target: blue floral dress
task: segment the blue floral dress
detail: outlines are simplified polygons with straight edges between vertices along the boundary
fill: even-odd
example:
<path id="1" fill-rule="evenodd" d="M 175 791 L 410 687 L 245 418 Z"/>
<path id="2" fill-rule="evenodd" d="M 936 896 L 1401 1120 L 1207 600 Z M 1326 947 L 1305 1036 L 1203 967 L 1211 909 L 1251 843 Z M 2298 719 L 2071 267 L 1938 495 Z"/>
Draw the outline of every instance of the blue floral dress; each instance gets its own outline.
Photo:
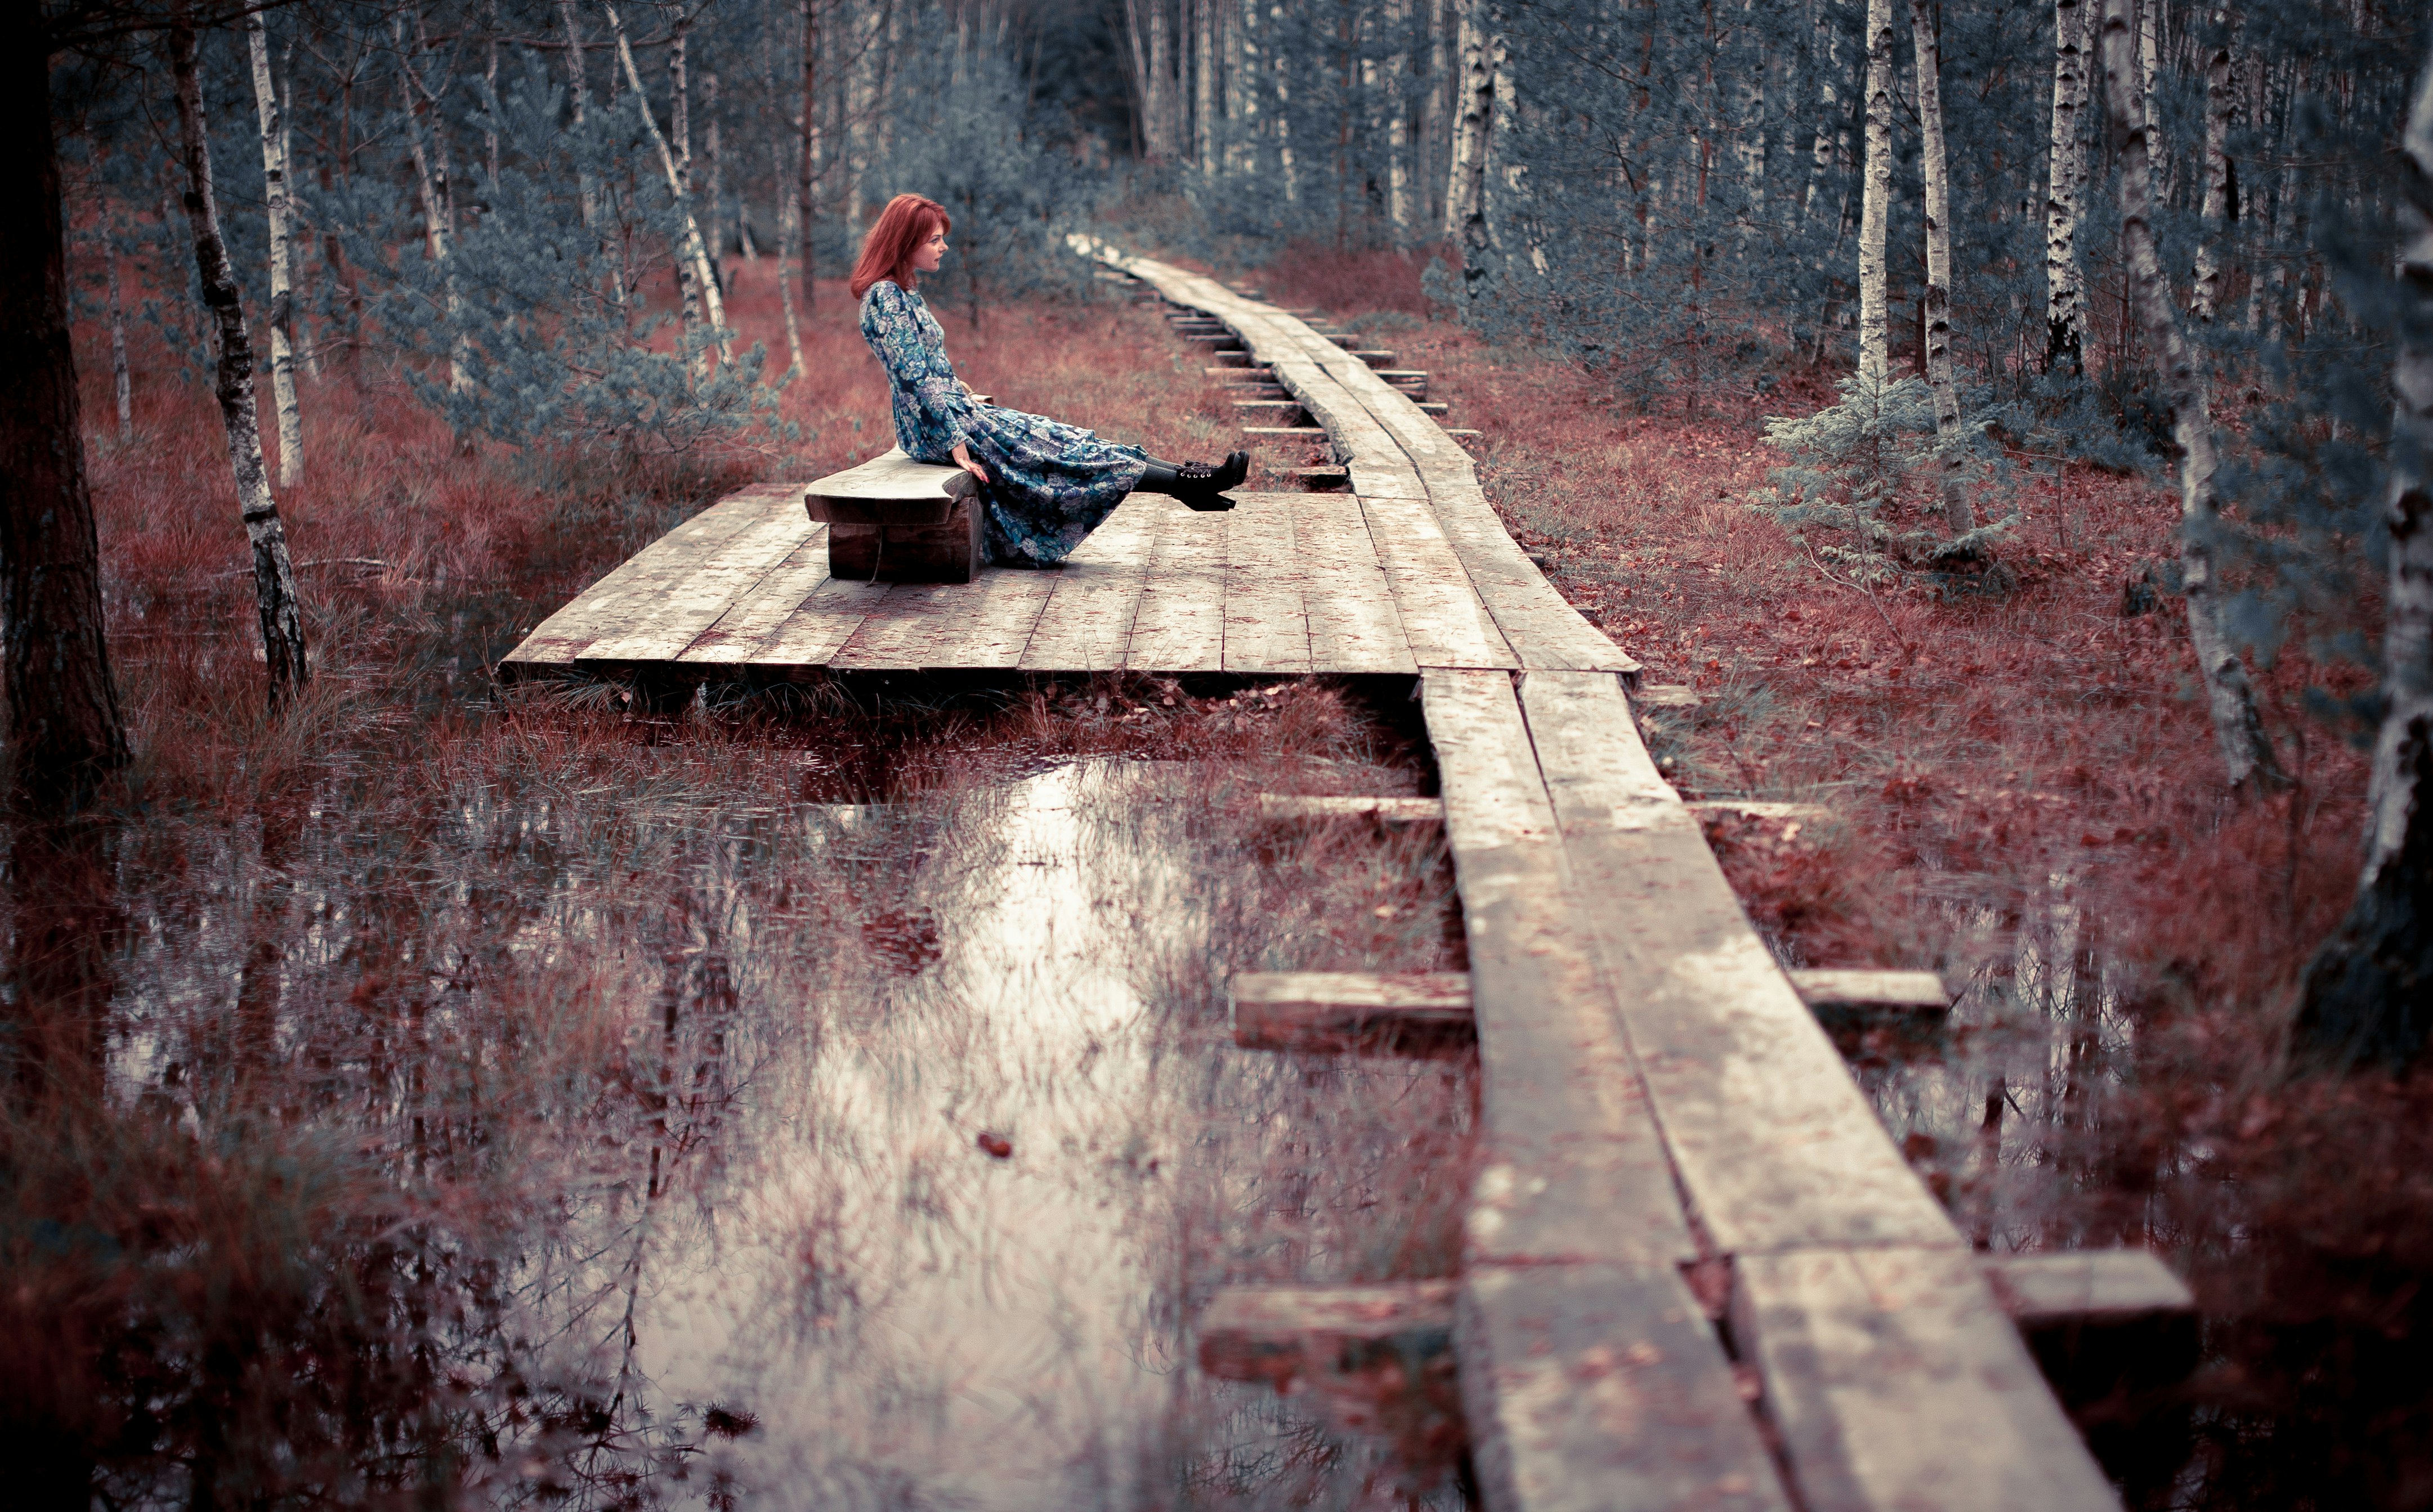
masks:
<path id="1" fill-rule="evenodd" d="M 1051 566 L 1071 552 L 1138 484 L 1148 462 L 1144 451 L 1038 416 L 975 401 L 944 354 L 942 331 L 919 296 L 883 280 L 871 286 L 860 305 L 859 331 L 891 377 L 893 422 L 899 446 L 918 462 L 952 463 L 952 449 L 961 442 L 987 471 L 991 481 L 981 492 L 985 546 L 990 561 L 1001 566 Z"/>

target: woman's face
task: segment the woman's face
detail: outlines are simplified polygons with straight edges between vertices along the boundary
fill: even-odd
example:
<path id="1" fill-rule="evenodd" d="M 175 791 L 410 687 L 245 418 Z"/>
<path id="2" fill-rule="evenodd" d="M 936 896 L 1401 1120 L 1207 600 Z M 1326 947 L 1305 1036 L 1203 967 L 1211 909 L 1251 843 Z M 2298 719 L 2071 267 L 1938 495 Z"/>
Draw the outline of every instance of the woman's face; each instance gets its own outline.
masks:
<path id="1" fill-rule="evenodd" d="M 933 226 L 929 233 L 917 244 L 912 254 L 911 264 L 915 271 L 922 273 L 937 272 L 948 246 L 944 227 Z"/>

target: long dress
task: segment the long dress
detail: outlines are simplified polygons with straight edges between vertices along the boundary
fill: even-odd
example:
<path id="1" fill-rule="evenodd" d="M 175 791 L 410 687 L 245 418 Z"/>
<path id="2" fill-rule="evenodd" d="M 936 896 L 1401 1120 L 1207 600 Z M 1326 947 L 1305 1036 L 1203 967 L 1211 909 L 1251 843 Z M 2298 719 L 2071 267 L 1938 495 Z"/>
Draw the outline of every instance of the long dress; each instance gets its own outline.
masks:
<path id="1" fill-rule="evenodd" d="M 1139 483 L 1148 460 L 1142 450 L 1042 416 L 975 400 L 944 354 L 943 332 L 919 295 L 883 280 L 871 286 L 860 304 L 859 331 L 891 377 L 893 423 L 899 446 L 917 461 L 950 464 L 959 442 L 987 469 L 990 481 L 981 491 L 985 550 L 993 564 L 1031 568 L 1053 565 L 1071 552 Z"/>

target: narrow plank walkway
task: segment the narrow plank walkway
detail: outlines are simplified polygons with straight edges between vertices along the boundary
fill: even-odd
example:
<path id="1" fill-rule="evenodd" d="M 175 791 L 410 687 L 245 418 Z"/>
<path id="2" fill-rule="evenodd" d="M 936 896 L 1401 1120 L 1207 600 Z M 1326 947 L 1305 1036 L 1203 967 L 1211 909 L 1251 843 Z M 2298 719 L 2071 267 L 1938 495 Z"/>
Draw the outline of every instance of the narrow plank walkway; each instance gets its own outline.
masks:
<path id="1" fill-rule="evenodd" d="M 1160 497 L 1129 500 L 1060 569 L 985 572 L 972 585 L 893 586 L 831 579 L 798 484 L 762 485 L 723 500 L 626 562 L 537 627 L 502 663 L 502 675 L 662 669 L 683 675 L 809 675 L 866 670 L 1417 675 L 1438 766 L 1471 959 L 1471 1011 L 1481 1060 L 1481 1160 L 1473 1182 L 1454 1330 L 1461 1394 L 1482 1487 L 1497 1512 L 1642 1508 L 2078 1512 L 2118 1505 L 1960 1235 L 1902 1159 L 1792 983 L 1741 912 L 1691 812 L 1653 766 L 1630 712 L 1637 663 L 1574 611 L 1499 524 L 1464 451 L 1404 388 L 1294 315 L 1182 270 L 1080 241 L 1076 248 L 1219 324 L 1319 428 L 1347 470 L 1348 494 L 1244 494 L 1231 515 L 1195 515 Z"/>

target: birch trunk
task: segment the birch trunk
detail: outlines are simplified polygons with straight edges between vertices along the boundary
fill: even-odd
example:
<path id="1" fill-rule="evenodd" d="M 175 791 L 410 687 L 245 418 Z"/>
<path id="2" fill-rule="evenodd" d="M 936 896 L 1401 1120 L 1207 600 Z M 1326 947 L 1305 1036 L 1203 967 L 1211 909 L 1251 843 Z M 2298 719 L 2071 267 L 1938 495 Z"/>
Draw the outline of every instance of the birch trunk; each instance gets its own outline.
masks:
<path id="1" fill-rule="evenodd" d="M 2104 0 L 2100 48 L 2107 103 L 2122 138 L 2119 175 L 2120 239 L 2133 309 L 2161 372 L 2163 397 L 2171 409 L 2180 467 L 2182 509 L 2181 561 L 2190 633 L 2229 783 L 2235 790 L 2279 789 L 2287 784 L 2261 722 L 2244 664 L 2221 626 L 2211 540 L 2219 517 L 2216 443 L 2203 383 L 2182 331 L 2156 246 L 2149 123 L 2144 113 L 2133 0 Z"/>
<path id="2" fill-rule="evenodd" d="M 1456 44 L 1459 76 L 1445 200 L 1444 235 L 1470 243 L 1472 224 L 1483 214 L 1488 139 L 1494 109 L 1493 79 L 1483 11 L 1486 0 L 1459 0 Z M 1483 226 L 1479 229 L 1483 247 Z"/>
<path id="3" fill-rule="evenodd" d="M 2172 167 L 2167 148 L 2159 96 L 2162 7 L 2164 0 L 2137 0 L 2137 58 L 2145 120 L 2149 123 L 2149 154 L 2152 167 L 2154 203 L 2168 207 L 2173 197 Z"/>
<path id="4" fill-rule="evenodd" d="M 2401 144 L 2398 283 L 2413 309 L 2395 365 L 2392 466 L 2384 510 L 2389 553 L 2383 688 L 2385 709 L 2374 750 L 2368 797 L 2367 854 L 2351 910 L 2307 968 L 2297 1026 L 2302 1038 L 2343 1062 L 2407 1060 L 2422 1050 L 2433 1023 L 2433 481 L 2425 467 L 2433 453 L 2433 347 L 2422 334 L 2433 324 L 2433 60 L 2418 83 Z"/>
<path id="5" fill-rule="evenodd" d="M 0 162 L 0 200 L 16 208 L 0 237 L 0 687 L 5 687 L 9 766 L 18 791 L 42 808 L 70 807 L 82 800 L 101 774 L 127 764 L 128 752 L 106 640 L 96 526 L 88 480 L 72 331 L 63 211 L 50 97 L 50 54 L 38 8 L 12 8 L 0 23 L 0 69 L 16 80 L 0 106 L 11 149 Z"/>
<path id="6" fill-rule="evenodd" d="M 124 445 L 132 440 L 131 413 L 131 386 L 127 352 L 126 327 L 116 236 L 118 225 L 114 200 L 105 195 L 103 231 L 110 307 L 112 382 L 118 440 Z"/>
<path id="7" fill-rule="evenodd" d="M 567 42 L 569 64 L 570 110 L 573 124 L 579 129 L 585 126 L 588 100 L 587 67 L 576 17 L 574 0 L 556 0 Z M 598 210 L 595 187 L 587 166 L 578 169 L 578 188 L 583 224 L 588 229 L 594 226 Z"/>
<path id="8" fill-rule="evenodd" d="M 672 154 L 672 192 L 689 215 L 694 202 L 689 83 L 687 72 L 689 31 L 687 18 L 680 8 L 672 24 L 667 60 L 671 88 L 671 112 L 668 134 Z M 680 255 L 676 260 L 683 328 L 689 336 L 702 332 L 706 318 L 706 289 L 718 287 L 717 269 L 721 249 L 708 239 L 716 233 L 716 206 L 710 208 L 709 231 L 704 234 L 706 255 L 701 263 Z M 695 346 L 689 371 L 698 382 L 708 370 L 707 345 Z M 650 114 L 647 93 L 636 81 L 644 115 Z"/>
<path id="9" fill-rule="evenodd" d="M 613 4 L 603 7 L 613 34 L 622 72 L 634 93 L 638 114 L 661 161 L 670 190 L 681 212 L 682 234 L 681 265 L 688 267 L 704 301 L 722 364 L 730 358 L 723 300 L 709 264 L 707 251 L 668 138 L 662 133 L 650 109 L 626 34 Z"/>
<path id="10" fill-rule="evenodd" d="M 2076 244 L 2087 173 L 2084 113 L 2088 99 L 2087 12 L 2085 0 L 2055 0 L 2055 57 L 2046 213 L 2048 297 L 2047 369 L 2065 363 L 2074 370 L 2081 365 L 2085 307 L 2083 272 Z"/>
<path id="11" fill-rule="evenodd" d="M 1269 12 L 1277 40 L 1275 44 L 1274 81 L 1276 106 L 1274 120 L 1279 167 L 1286 203 L 1298 202 L 1298 170 L 1291 131 L 1290 53 L 1283 39 L 1283 25 L 1287 15 L 1285 7 L 1279 3 L 1272 6 Z"/>
<path id="12" fill-rule="evenodd" d="M 817 139 L 820 107 L 817 66 L 819 36 L 814 0 L 802 0 L 802 88 L 799 129 L 794 240 L 804 315 L 815 313 L 814 271 L 812 262 L 816 222 L 815 175 L 817 167 Z"/>
<path id="13" fill-rule="evenodd" d="M 1258 30 L 1258 0 L 1243 0 L 1234 29 L 1234 67 L 1228 93 L 1234 103 L 1232 161 L 1236 173 L 1254 174 L 1258 171 L 1257 143 L 1260 133 L 1260 84 L 1265 76 Z"/>
<path id="14" fill-rule="evenodd" d="M 1509 262 L 1508 233 L 1518 231 L 1527 243 L 1527 260 L 1540 277 L 1550 270 L 1538 232 L 1539 221 L 1529 203 L 1533 195 L 1525 160 L 1515 148 L 1521 99 L 1507 38 L 1502 29 L 1503 14 L 1490 8 L 1489 17 L 1495 27 L 1489 46 L 1494 95 L 1492 120 L 1488 144 L 1488 202 L 1484 218 L 1487 236 L 1501 261 Z"/>
<path id="15" fill-rule="evenodd" d="M 1444 102 L 1447 75 L 1443 8 L 1445 0 L 1420 0 L 1424 8 L 1426 75 L 1421 98 L 1420 127 L 1414 152 L 1413 175 L 1417 196 L 1414 218 L 1425 226 L 1442 225 L 1440 196 L 1438 192 L 1437 157 L 1438 144 L 1448 130 Z"/>
<path id="16" fill-rule="evenodd" d="M 1408 144 L 1407 120 L 1404 98 L 1404 55 L 1408 38 L 1408 0 L 1388 0 L 1383 11 L 1390 38 L 1390 50 L 1384 61 L 1384 108 L 1387 113 L 1387 212 L 1397 245 L 1403 241 L 1410 227 Z"/>
<path id="17" fill-rule="evenodd" d="M 800 328 L 794 296 L 794 282 L 800 249 L 792 183 L 795 176 L 789 174 L 789 149 L 799 148 L 802 129 L 784 104 L 789 95 L 779 88 L 779 76 L 774 57 L 778 13 L 777 0 L 765 0 L 759 41 L 760 60 L 763 78 L 763 123 L 767 130 L 775 207 L 777 274 L 783 321 L 790 352 L 790 374 L 804 372 Z"/>
<path id="18" fill-rule="evenodd" d="M 243 521 L 251 550 L 259 618 L 267 667 L 269 698 L 274 710 L 305 687 L 310 677 L 298 589 L 286 538 L 265 470 L 257 416 L 253 352 L 236 280 L 222 234 L 215 197 L 197 64 L 197 41 L 180 8 L 168 33 L 181 149 L 188 184 L 185 199 L 204 302 L 213 318 L 217 339 L 216 389 Z"/>
<path id="19" fill-rule="evenodd" d="M 2217 10 L 2215 21 L 2220 36 L 2205 52 L 2204 192 L 2201 209 L 2203 227 L 2193 270 L 2191 310 L 2201 319 L 2210 322 L 2219 314 L 2221 290 L 2220 240 L 2226 229 L 2229 181 L 2228 137 L 2237 99 L 2237 83 L 2227 14 Z"/>
<path id="20" fill-rule="evenodd" d="M 1169 0 L 1148 0 L 1148 84 L 1145 100 L 1150 161 L 1164 162 L 1175 156 L 1180 145 L 1173 117 L 1175 93 L 1171 44 L 1169 39 Z"/>
<path id="21" fill-rule="evenodd" d="M 1948 156 L 1939 86 L 1939 49 L 1931 0 L 1910 0 L 1922 151 L 1927 280 L 1924 299 L 1924 348 L 1926 375 L 1931 392 L 1938 440 L 1951 445 L 1960 428 L 1960 403 L 1950 345 L 1951 267 Z M 1945 459 L 1941 489 L 1946 524 L 1955 537 L 1977 528 L 1965 480 L 1965 460 L 1955 453 Z"/>
<path id="22" fill-rule="evenodd" d="M 1893 164 L 1891 132 L 1895 63 L 1891 0 L 1868 0 L 1866 28 L 1868 67 L 1864 101 L 1864 156 L 1859 256 L 1860 310 L 1858 367 L 1861 374 L 1880 384 L 1889 382 L 1889 346 L 1886 246 Z"/>
<path id="23" fill-rule="evenodd" d="M 278 482 L 281 487 L 294 487 L 302 480 L 305 459 L 294 368 L 293 297 L 290 268 L 289 199 L 281 110 L 273 76 L 265 27 L 259 10 L 247 14 L 246 26 L 264 165 L 267 222 L 270 305 L 267 317 L 273 394 L 280 451 Z"/>
<path id="24" fill-rule="evenodd" d="M 392 16 L 392 34 L 399 52 L 399 85 L 411 158 L 417 171 L 417 190 L 423 206 L 427 255 L 441 271 L 444 307 L 451 331 L 450 385 L 453 392 L 467 392 L 472 386 L 467 360 L 468 342 L 462 332 L 461 301 L 450 258 L 452 218 L 449 212 L 450 193 L 444 158 L 434 165 L 434 153 L 422 128 L 422 104 L 432 94 L 420 85 L 407 43 L 402 12 Z"/>
<path id="25" fill-rule="evenodd" d="M 1217 107 L 1216 0 L 1191 0 L 1196 26 L 1194 49 L 1194 129 L 1199 168 L 1203 177 L 1214 178 L 1216 171 Z"/>

